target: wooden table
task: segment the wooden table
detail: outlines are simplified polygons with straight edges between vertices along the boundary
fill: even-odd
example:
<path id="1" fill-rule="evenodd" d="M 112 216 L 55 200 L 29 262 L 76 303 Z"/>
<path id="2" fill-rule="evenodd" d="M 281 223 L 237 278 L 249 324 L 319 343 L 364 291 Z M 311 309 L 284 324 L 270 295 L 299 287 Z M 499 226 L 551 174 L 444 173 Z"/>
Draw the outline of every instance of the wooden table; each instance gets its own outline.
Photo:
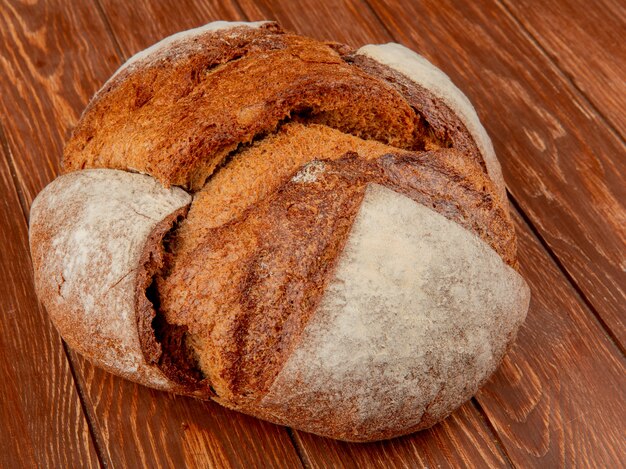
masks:
<path id="1" fill-rule="evenodd" d="M 0 1 L 0 230 L 3 249 L 0 255 L 0 467 L 271 467 L 486 467 L 624 467 L 626 459 L 626 380 L 624 351 L 626 300 L 626 77 L 626 7 L 617 0 L 483 0 L 430 0 L 421 2 L 365 0 L 283 2 L 268 0 L 197 1 L 185 0 L 50 0 L 46 2 L 6 0 Z M 417 50 L 443 69 L 470 97 L 491 136 L 503 166 L 519 238 L 522 269 L 532 288 L 532 306 L 515 346 L 491 381 L 469 403 L 431 430 L 374 445 L 342 443 L 262 422 L 209 403 L 156 392 L 117 378 L 95 368 L 65 346 L 35 298 L 27 242 L 27 222 L 32 199 L 58 172 L 62 145 L 90 97 L 127 57 L 165 36 L 215 20 L 255 20 L 273 18 L 289 29 L 314 37 L 341 41 L 356 46 L 366 43 L 396 41 Z"/>

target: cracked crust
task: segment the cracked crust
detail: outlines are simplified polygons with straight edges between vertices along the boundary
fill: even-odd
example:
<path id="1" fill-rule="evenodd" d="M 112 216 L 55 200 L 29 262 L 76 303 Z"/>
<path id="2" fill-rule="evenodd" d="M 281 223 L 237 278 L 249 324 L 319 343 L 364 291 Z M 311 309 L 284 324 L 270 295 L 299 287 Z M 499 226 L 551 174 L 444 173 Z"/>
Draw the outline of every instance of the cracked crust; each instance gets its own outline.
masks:
<path id="1" fill-rule="evenodd" d="M 363 146 L 363 154 L 343 151 L 336 141 L 325 139 L 327 146 L 318 144 L 322 159 L 308 161 L 301 152 L 277 151 L 282 164 L 272 166 L 289 169 L 288 160 L 300 161 L 295 171 L 276 170 L 273 178 L 262 179 L 262 193 L 254 189 L 257 179 L 245 169 L 253 166 L 263 173 L 263 143 L 241 154 L 238 164 L 225 168 L 220 176 L 224 184 L 208 186 L 203 194 L 216 205 L 201 204 L 201 195 L 195 200 L 188 218 L 177 233 L 178 248 L 167 275 L 156 279 L 161 298 L 161 311 L 170 323 L 188 327 L 200 365 L 222 400 L 248 409 L 264 395 L 299 340 L 302 331 L 314 313 L 333 273 L 336 261 L 343 249 L 367 185 L 373 183 L 380 184 L 437 212 L 472 233 L 511 265 L 515 265 L 515 241 L 504 211 L 493 204 L 495 189 L 479 167 L 468 163 L 453 149 L 422 153 L 391 153 L 393 149 L 383 146 Z M 244 201 L 243 206 L 228 203 L 230 186 L 247 189 L 258 197 Z M 292 149 L 298 147 L 292 133 L 298 131 L 290 128 L 285 136 Z M 306 141 L 311 141 L 311 129 L 301 130 Z M 186 235 L 200 232 L 202 236 L 186 241 Z M 268 142 L 277 150 L 277 139 Z"/>
<path id="2" fill-rule="evenodd" d="M 480 121 L 474 107 L 462 91 L 455 86 L 446 74 L 420 55 L 400 44 L 390 43 L 378 45 L 366 45 L 357 50 L 355 54 L 347 57 L 360 68 L 397 88 L 428 124 L 430 131 L 439 139 L 462 152 L 467 157 L 479 162 L 495 184 L 501 203 L 507 204 L 506 189 L 501 168 L 490 139 Z"/>
<path id="3" fill-rule="evenodd" d="M 282 121 L 299 116 L 313 122 L 320 122 L 361 137 L 374 139 L 403 148 L 413 148 L 419 141 L 420 123 L 409 104 L 393 87 L 347 64 L 333 48 L 318 41 L 284 32 L 274 23 L 266 23 L 257 28 L 237 27 L 217 32 L 209 31 L 175 42 L 171 49 L 158 52 L 165 60 L 146 61 L 144 67 L 132 67 L 119 73 L 90 103 L 65 148 L 63 163 L 65 172 L 94 167 L 118 168 L 150 174 L 166 185 L 177 185 L 198 190 L 226 156 L 240 145 L 275 130 Z"/>
<path id="4" fill-rule="evenodd" d="M 86 170 L 59 177 L 47 186 L 34 200 L 31 210 L 29 235 L 37 294 L 57 328 L 69 345 L 99 366 L 115 374 L 159 389 L 176 390 L 177 386 L 154 367 L 145 362 L 137 336 L 134 296 L 140 257 L 151 232 L 160 221 L 191 202 L 191 197 L 180 189 L 165 189 L 151 177 L 113 170 Z"/>

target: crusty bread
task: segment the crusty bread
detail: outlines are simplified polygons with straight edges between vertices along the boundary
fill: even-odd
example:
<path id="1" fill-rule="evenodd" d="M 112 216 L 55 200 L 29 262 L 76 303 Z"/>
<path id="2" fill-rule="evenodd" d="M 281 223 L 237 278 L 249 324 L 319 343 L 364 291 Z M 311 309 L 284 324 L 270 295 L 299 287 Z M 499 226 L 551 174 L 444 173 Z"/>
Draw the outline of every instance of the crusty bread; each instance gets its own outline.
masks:
<path id="1" fill-rule="evenodd" d="M 171 220 L 171 215 L 181 213 L 191 202 L 191 197 L 180 188 L 166 189 L 150 177 L 121 171 L 103 170 L 86 170 L 61 176 L 43 190 L 34 201 L 31 210 L 29 236 L 37 293 L 68 345 L 88 357 L 97 365 L 111 372 L 162 389 L 171 390 L 177 387 L 156 368 L 146 365 L 137 335 L 135 305 L 135 286 L 138 267 L 146 241 L 159 222 Z"/>
<path id="2" fill-rule="evenodd" d="M 170 37 L 130 59 L 98 92 L 85 111 L 64 150 L 63 163 L 66 174 L 51 183 L 32 204 L 30 237 L 38 294 L 68 344 L 109 371 L 149 386 L 218 401 L 225 406 L 285 425 L 344 440 L 369 441 L 409 433 L 436 423 L 473 395 L 500 363 L 527 311 L 530 291 L 517 270 L 515 233 L 508 211 L 504 182 L 493 147 L 471 104 L 446 76 L 420 56 L 399 45 L 366 46 L 356 51 L 340 44 L 320 42 L 283 31 L 276 23 L 218 23 Z"/>

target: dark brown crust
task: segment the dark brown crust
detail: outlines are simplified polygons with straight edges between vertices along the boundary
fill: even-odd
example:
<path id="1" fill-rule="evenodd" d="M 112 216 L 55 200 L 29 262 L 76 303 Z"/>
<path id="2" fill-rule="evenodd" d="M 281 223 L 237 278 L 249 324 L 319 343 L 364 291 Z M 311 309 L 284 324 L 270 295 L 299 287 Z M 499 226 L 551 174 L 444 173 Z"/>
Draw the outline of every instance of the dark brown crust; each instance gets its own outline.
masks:
<path id="1" fill-rule="evenodd" d="M 190 206 L 185 206 L 173 212 L 155 226 L 145 243 L 139 263 L 136 280 L 135 293 L 135 307 L 138 335 L 142 352 L 147 363 L 158 367 L 166 377 L 176 383 L 179 392 L 187 394 L 201 394 L 210 397 L 210 388 L 196 362 L 192 351 L 185 342 L 188 327 L 169 324 L 160 313 L 158 293 L 154 287 L 154 277 L 162 275 L 167 271 L 172 253 L 172 249 L 168 242 L 169 237 L 180 221 L 186 217 Z"/>
<path id="2" fill-rule="evenodd" d="M 477 163 L 487 175 L 486 164 L 473 138 L 460 118 L 440 99 L 434 96 L 431 92 L 412 81 L 401 73 L 365 55 L 350 52 L 342 56 L 345 60 L 366 73 L 382 80 L 396 89 L 407 101 L 421 120 L 427 127 L 432 140 L 439 142 L 443 147 L 454 148 Z"/>

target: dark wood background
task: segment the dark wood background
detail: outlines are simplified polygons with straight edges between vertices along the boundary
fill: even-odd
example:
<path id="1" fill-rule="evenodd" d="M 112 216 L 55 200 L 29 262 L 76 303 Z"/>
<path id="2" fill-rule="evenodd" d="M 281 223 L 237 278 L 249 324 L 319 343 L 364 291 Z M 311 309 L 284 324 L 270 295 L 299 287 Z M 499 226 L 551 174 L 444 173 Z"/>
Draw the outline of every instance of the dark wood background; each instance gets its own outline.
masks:
<path id="1" fill-rule="evenodd" d="M 416 467 L 623 467 L 626 456 L 626 362 L 624 357 L 626 298 L 626 58 L 626 5 L 618 0 L 430 0 L 258 1 L 124 0 L 0 0 L 0 241 L 0 467 L 8 467 Z M 165 36 L 218 19 L 233 20 L 273 19 L 302 34 L 358 45 L 394 41 L 412 47 L 444 70 L 471 99 L 492 138 L 503 167 L 519 236 L 522 269 L 532 288 L 531 309 L 516 344 L 492 380 L 469 402 L 438 426 L 418 434 L 375 444 L 341 443 L 256 420 L 213 404 L 161 393 L 123 381 L 97 369 L 65 347 L 34 295 L 27 241 L 28 210 L 35 195 L 57 174 L 62 145 L 89 98 L 126 58 Z"/>

